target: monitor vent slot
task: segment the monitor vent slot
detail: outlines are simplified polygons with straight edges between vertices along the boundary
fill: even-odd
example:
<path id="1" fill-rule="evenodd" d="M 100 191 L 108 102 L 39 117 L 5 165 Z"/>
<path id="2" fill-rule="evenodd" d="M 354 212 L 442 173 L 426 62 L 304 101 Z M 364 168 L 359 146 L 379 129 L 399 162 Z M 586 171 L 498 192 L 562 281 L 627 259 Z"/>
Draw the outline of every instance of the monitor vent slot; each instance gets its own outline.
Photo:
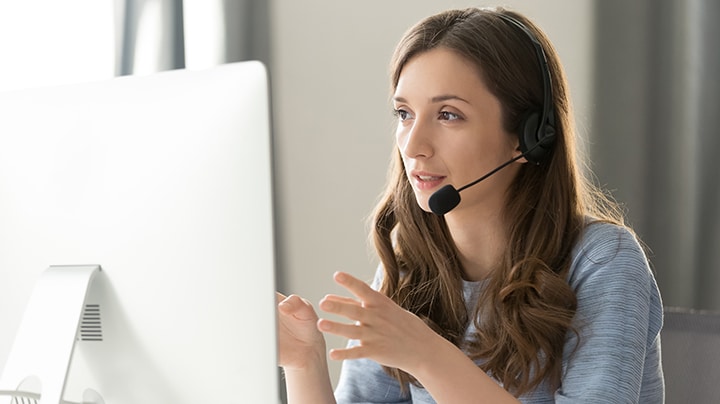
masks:
<path id="1" fill-rule="evenodd" d="M 84 308 L 80 326 L 80 341 L 103 341 L 100 305 L 98 304 L 86 304 Z"/>
<path id="2" fill-rule="evenodd" d="M 14 396 L 12 399 L 12 404 L 38 404 L 38 401 L 35 399 L 30 397 L 26 397 Z"/>

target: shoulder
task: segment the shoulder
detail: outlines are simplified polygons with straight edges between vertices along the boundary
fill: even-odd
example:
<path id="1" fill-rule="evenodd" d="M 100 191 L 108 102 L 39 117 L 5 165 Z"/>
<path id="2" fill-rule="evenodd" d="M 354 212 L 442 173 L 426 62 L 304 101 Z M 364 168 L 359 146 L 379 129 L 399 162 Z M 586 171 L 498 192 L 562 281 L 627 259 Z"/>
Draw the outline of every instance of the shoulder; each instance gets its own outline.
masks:
<path id="1" fill-rule="evenodd" d="M 556 399 L 562 398 L 575 403 L 585 397 L 614 397 L 613 402 L 636 402 L 641 392 L 657 387 L 663 377 L 660 368 L 659 334 L 662 324 L 662 303 L 658 289 L 643 248 L 634 233 L 626 227 L 600 222 L 589 222 L 574 247 L 568 282 L 577 295 L 577 308 L 574 320 L 574 332 L 568 336 L 564 361 L 565 370 L 561 389 L 556 395 Z"/>
<path id="2" fill-rule="evenodd" d="M 630 277 L 644 278 L 647 282 L 653 277 L 650 268 L 645 252 L 633 232 L 627 227 L 609 223 L 597 222 L 588 222 L 575 245 L 572 251 L 572 258 L 569 281 L 572 286 L 580 286 L 576 284 L 589 276 L 617 277 L 621 278 Z"/>
<path id="3" fill-rule="evenodd" d="M 574 254 L 576 258 L 582 256 L 593 259 L 612 259 L 615 254 L 622 250 L 634 250 L 644 256 L 638 239 L 628 227 L 606 222 L 588 220 L 574 248 Z"/>
<path id="4" fill-rule="evenodd" d="M 578 313 L 581 317 L 599 315 L 603 312 L 647 311 L 645 321 L 649 322 L 653 333 L 660 330 L 662 319 L 662 303 L 657 284 L 644 250 L 635 234 L 627 227 L 601 222 L 589 222 L 573 249 L 572 263 L 568 277 L 568 282 L 575 292 L 578 300 Z"/>

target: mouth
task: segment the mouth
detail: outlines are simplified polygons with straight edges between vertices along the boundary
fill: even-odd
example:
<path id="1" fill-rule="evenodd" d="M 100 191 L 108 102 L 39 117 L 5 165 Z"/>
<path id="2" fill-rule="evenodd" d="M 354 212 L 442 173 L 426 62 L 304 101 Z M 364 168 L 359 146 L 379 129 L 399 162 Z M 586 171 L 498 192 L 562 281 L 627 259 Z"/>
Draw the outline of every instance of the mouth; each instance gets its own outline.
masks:
<path id="1" fill-rule="evenodd" d="M 416 172 L 411 174 L 416 188 L 416 189 L 421 190 L 430 190 L 439 187 L 444 181 L 448 177 L 428 173 L 420 172 Z"/>
<path id="2" fill-rule="evenodd" d="M 444 179 L 445 177 L 440 176 L 420 175 L 416 175 L 415 177 L 419 180 L 424 182 L 437 181 Z"/>

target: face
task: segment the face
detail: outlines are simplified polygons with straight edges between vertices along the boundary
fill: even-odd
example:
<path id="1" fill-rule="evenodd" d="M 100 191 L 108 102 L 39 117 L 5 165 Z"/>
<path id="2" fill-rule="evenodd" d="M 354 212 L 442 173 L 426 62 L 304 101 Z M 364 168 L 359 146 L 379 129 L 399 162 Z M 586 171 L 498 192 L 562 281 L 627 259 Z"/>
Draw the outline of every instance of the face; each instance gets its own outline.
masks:
<path id="1" fill-rule="evenodd" d="M 470 62 L 446 48 L 435 48 L 415 56 L 408 61 L 402 69 L 393 99 L 397 122 L 396 140 L 408 179 L 412 185 L 419 207 L 429 212 L 428 199 L 435 192 L 447 184 L 452 184 L 456 189 L 477 179 L 501 164 L 519 154 L 517 136 L 506 132 L 502 125 L 502 111 L 500 102 L 488 89 L 477 70 Z M 461 203 L 447 215 L 474 209 L 501 209 L 504 204 L 505 192 L 521 163 L 514 163 L 480 183 L 461 192 Z"/>

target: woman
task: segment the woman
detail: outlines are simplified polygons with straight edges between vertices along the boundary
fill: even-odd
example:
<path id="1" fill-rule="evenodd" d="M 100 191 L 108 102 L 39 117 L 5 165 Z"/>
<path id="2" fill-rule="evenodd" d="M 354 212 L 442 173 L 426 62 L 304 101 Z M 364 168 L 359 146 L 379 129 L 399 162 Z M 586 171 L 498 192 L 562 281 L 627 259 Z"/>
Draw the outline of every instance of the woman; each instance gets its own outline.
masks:
<path id="1" fill-rule="evenodd" d="M 606 402 L 611 403 L 658 403 L 664 400 L 659 333 L 662 322 L 662 302 L 642 249 L 613 204 L 583 176 L 575 157 L 575 139 L 567 83 L 556 53 L 544 34 L 524 16 L 501 9 L 471 9 L 447 11 L 423 20 L 407 32 L 394 53 L 392 68 L 393 108 L 398 119 L 396 135 L 397 151 L 386 191 L 375 212 L 372 233 L 381 264 L 372 287 L 345 273 L 336 273 L 335 280 L 355 297 L 328 296 L 319 303 L 320 310 L 349 318 L 348 324 L 318 318 L 311 305 L 299 296 L 279 296 L 280 354 L 290 403 L 503 403 L 507 402 L 548 403 Z M 340 381 L 334 394 L 329 382 L 323 332 L 350 338 L 347 348 L 330 350 L 330 359 L 344 360 Z M 460 191 L 437 191 L 447 185 L 474 184 Z M 472 181 L 486 173 L 493 173 L 476 184 Z"/>

